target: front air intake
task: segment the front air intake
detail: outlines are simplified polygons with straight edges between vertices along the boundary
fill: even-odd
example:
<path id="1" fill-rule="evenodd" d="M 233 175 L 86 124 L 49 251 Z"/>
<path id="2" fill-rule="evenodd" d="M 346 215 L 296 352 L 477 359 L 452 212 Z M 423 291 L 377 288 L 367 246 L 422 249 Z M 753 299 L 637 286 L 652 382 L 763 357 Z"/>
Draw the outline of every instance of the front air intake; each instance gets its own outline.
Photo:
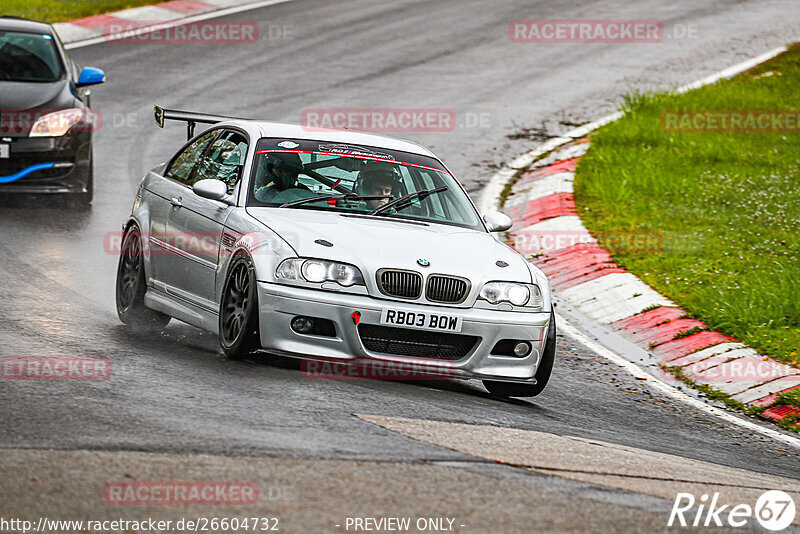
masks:
<path id="1" fill-rule="evenodd" d="M 431 275 L 428 279 L 426 286 L 426 299 L 432 302 L 456 304 L 463 302 L 466 298 L 469 291 L 470 284 L 468 280 L 462 278 L 439 275 Z"/>
<path id="2" fill-rule="evenodd" d="M 421 296 L 422 286 L 422 277 L 419 273 L 412 271 L 386 269 L 382 269 L 377 272 L 377 281 L 379 290 L 385 295 L 399 298 L 410 299 L 416 299 Z"/>

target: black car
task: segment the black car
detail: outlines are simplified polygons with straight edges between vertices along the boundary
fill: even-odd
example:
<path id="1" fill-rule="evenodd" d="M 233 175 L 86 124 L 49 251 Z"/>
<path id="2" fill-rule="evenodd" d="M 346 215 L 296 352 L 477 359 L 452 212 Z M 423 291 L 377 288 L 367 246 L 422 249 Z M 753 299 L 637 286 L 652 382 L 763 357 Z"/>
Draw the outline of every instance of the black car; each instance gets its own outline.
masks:
<path id="1" fill-rule="evenodd" d="M 100 123 L 99 117 L 90 107 L 88 87 L 106 81 L 103 70 L 90 67 L 80 68 L 69 57 L 54 28 L 50 24 L 13 17 L 0 17 L 0 196 L 9 192 L 30 193 L 75 193 L 71 198 L 86 206 L 91 202 L 93 192 L 92 133 Z"/>

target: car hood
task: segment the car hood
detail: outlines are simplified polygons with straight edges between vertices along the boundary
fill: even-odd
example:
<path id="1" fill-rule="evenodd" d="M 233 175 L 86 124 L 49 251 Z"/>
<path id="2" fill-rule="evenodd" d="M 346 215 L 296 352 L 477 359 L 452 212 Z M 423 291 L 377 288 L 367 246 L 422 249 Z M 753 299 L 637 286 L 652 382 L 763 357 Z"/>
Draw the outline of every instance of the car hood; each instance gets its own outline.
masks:
<path id="1" fill-rule="evenodd" d="M 372 278 L 377 270 L 383 268 L 407 269 L 427 273 L 449 274 L 469 278 L 474 284 L 492 280 L 531 282 L 531 274 L 525 261 L 520 255 L 488 233 L 450 225 L 409 223 L 396 219 L 346 215 L 329 211 L 285 208 L 248 208 L 248 213 L 278 234 L 292 246 L 299 256 L 329 259 L 353 264 L 366 271 L 364 275 Z M 429 267 L 419 266 L 418 260 L 427 260 Z M 326 246 L 318 241 L 326 241 L 334 246 Z"/>
<path id="2" fill-rule="evenodd" d="M 3 109 L 26 110 L 44 107 L 59 109 L 69 106 L 73 99 L 71 96 L 65 99 L 63 94 L 67 83 L 61 80 L 53 83 L 0 82 L 0 105 Z"/>
<path id="3" fill-rule="evenodd" d="M 0 112 L 7 115 L 5 119 L 0 116 L 2 136 L 21 137 L 26 137 L 29 133 L 33 118 L 50 112 L 75 106 L 75 99 L 69 90 L 69 86 L 64 80 L 51 83 L 0 82 Z M 29 117 L 23 119 L 21 113 L 30 113 Z M 8 114 L 10 113 L 14 113 L 10 118 Z"/>

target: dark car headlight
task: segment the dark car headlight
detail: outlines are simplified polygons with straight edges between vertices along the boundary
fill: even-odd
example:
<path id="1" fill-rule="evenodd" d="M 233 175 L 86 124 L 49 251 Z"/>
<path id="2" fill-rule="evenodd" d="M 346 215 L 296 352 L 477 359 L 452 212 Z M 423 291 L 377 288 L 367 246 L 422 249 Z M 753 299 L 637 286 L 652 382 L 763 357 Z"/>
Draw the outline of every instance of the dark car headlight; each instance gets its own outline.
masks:
<path id="1" fill-rule="evenodd" d="M 29 137 L 57 137 L 65 135 L 73 126 L 85 120 L 87 114 L 83 109 L 77 108 L 69 108 L 46 114 L 38 118 L 31 127 Z"/>
<path id="2" fill-rule="evenodd" d="M 283 261 L 277 268 L 275 276 L 278 280 L 301 281 L 316 283 L 335 282 L 344 287 L 349 287 L 355 285 L 365 285 L 362 274 L 358 268 L 350 264 L 326 260 L 306 258 L 290 258 Z"/>

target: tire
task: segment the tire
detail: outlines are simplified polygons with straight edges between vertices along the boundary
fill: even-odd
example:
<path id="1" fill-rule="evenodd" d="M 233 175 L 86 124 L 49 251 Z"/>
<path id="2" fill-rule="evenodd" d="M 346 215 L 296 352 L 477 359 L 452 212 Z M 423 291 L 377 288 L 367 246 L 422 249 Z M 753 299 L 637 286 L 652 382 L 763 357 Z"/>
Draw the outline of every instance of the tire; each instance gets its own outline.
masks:
<path id="1" fill-rule="evenodd" d="M 254 269 L 252 261 L 246 254 L 237 254 L 231 262 L 223 289 L 220 301 L 219 320 L 219 337 L 222 350 L 230 359 L 241 359 L 246 357 L 253 351 L 261 348 L 260 341 L 258 318 L 258 301 Z"/>
<path id="2" fill-rule="evenodd" d="M 116 304 L 118 316 L 122 322 L 136 329 L 152 333 L 161 333 L 170 320 L 169 316 L 146 307 L 144 303 L 144 297 L 146 290 L 146 282 L 142 251 L 140 229 L 133 224 L 124 234 L 118 267 L 116 286 Z"/>
<path id="3" fill-rule="evenodd" d="M 492 395 L 505 398 L 516 397 L 534 397 L 540 394 L 544 390 L 548 383 L 551 375 L 555 359 L 556 349 L 556 336 L 555 317 L 552 311 L 546 339 L 545 349 L 540 363 L 535 374 L 536 384 L 524 384 L 484 380 L 483 385 Z"/>

